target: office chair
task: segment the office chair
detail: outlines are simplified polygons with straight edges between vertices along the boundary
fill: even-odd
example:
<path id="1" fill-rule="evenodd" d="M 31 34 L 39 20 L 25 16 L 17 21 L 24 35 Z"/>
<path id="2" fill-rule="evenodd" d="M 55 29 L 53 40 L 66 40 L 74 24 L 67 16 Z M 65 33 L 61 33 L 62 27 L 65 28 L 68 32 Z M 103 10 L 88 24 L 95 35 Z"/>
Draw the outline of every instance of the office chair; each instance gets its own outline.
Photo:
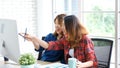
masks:
<path id="1" fill-rule="evenodd" d="M 38 56 L 37 60 L 40 60 L 41 59 L 42 51 L 38 53 Z M 45 36 L 42 36 L 42 40 L 46 39 L 45 38 Z M 41 48 L 41 50 L 44 50 L 44 48 Z"/>
<path id="2" fill-rule="evenodd" d="M 95 53 L 98 61 L 98 68 L 109 68 L 110 66 L 111 54 L 112 52 L 113 40 L 102 38 L 91 38 L 94 44 Z"/>

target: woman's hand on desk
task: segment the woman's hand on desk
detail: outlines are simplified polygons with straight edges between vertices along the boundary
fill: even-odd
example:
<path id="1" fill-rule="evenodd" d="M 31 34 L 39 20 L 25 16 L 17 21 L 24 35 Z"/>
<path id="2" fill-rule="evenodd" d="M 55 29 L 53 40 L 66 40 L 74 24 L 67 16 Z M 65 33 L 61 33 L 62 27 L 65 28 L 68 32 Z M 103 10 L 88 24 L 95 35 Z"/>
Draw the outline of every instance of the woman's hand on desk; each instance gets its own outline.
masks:
<path id="1" fill-rule="evenodd" d="M 77 62 L 77 68 L 85 68 L 93 66 L 93 61 L 82 62 L 78 61 Z"/>
<path id="2" fill-rule="evenodd" d="M 77 63 L 77 68 L 82 68 L 82 62 L 78 60 Z"/>

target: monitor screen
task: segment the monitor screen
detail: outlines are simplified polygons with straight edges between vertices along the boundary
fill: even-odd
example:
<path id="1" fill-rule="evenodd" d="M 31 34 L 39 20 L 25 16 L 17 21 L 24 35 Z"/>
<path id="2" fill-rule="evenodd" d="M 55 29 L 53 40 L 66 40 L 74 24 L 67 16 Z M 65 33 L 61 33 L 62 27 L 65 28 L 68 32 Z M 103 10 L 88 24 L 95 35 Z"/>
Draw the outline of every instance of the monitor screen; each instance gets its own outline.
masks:
<path id="1" fill-rule="evenodd" d="M 18 38 L 17 25 L 15 20 L 1 19 L 0 20 L 0 53 L 3 57 L 7 57 L 9 59 L 18 63 L 18 59 L 20 55 L 20 50 Z"/>

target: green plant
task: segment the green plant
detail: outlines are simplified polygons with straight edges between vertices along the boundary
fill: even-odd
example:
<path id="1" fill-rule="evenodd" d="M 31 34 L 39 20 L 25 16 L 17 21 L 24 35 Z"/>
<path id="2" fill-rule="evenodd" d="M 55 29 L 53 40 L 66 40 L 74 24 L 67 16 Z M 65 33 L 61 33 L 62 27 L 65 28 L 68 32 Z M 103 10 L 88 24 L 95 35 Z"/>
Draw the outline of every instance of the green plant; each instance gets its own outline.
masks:
<path id="1" fill-rule="evenodd" d="M 19 59 L 19 64 L 22 65 L 30 65 L 35 63 L 36 61 L 35 57 L 30 53 L 24 53 L 26 54 L 22 54 Z"/>

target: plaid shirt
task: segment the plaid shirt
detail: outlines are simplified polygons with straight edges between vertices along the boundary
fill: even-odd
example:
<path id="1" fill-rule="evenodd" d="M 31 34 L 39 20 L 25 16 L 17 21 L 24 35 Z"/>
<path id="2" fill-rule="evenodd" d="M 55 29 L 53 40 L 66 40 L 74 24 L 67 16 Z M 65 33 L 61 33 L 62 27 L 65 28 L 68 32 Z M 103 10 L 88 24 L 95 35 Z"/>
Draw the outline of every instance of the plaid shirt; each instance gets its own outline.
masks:
<path id="1" fill-rule="evenodd" d="M 90 40 L 92 39 L 90 39 L 85 35 L 83 35 L 81 41 L 80 41 L 78 46 L 74 48 L 74 57 L 78 59 L 79 61 L 84 62 L 89 61 L 93 61 L 93 67 L 89 67 L 92 68 L 99 68 L 97 67 L 98 65 L 97 59 L 95 55 L 93 42 Z M 69 42 L 64 38 L 62 38 L 62 39 L 55 42 L 51 41 L 50 43 L 49 41 L 49 45 L 48 50 L 60 50 L 64 49 L 64 55 L 66 63 L 68 63 L 68 58 L 70 58 L 69 54 L 70 46 Z"/>

